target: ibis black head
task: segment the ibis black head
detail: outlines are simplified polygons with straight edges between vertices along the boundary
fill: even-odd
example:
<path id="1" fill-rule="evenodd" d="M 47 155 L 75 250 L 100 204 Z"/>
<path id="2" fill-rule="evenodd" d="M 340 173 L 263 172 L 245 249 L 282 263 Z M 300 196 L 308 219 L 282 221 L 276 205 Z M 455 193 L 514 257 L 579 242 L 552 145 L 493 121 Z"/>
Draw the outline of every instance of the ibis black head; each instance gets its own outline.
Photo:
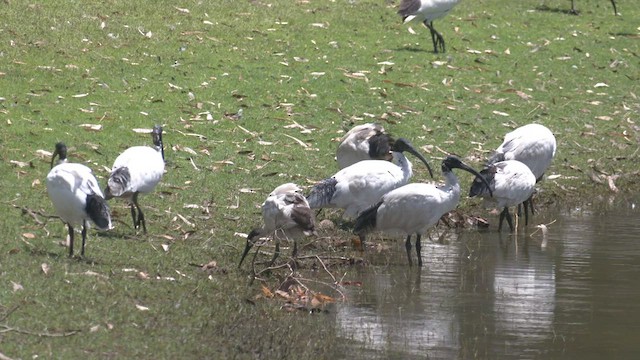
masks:
<path id="1" fill-rule="evenodd" d="M 62 142 L 58 142 L 55 146 L 55 150 L 52 156 L 51 162 L 50 164 L 50 168 L 53 168 L 56 156 L 58 156 L 59 157 L 58 164 L 65 162 L 66 162 L 67 158 L 67 149 L 66 145 Z"/>
<path id="2" fill-rule="evenodd" d="M 432 178 L 434 177 L 432 170 L 426 159 L 419 153 L 407 139 L 403 138 L 399 138 L 394 141 L 392 148 L 392 151 L 399 152 L 408 152 L 419 158 L 426 166 Z"/>
<path id="3" fill-rule="evenodd" d="M 390 135 L 381 131 L 376 129 L 375 134 L 370 137 L 368 141 L 369 145 L 369 152 L 368 154 L 371 159 L 389 160 L 392 158 L 391 154 L 395 141 L 395 139 Z"/>
<path id="4" fill-rule="evenodd" d="M 443 173 L 449 172 L 453 169 L 456 168 L 464 170 L 476 176 L 476 179 L 480 178 L 479 179 L 486 184 L 489 190 L 489 192 L 493 197 L 490 187 L 489 183 L 483 175 L 463 162 L 461 159 L 453 155 L 449 155 L 443 160 L 442 165 L 442 169 Z"/>
<path id="5" fill-rule="evenodd" d="M 162 134 L 163 130 L 162 126 L 158 125 L 153 126 L 152 135 L 153 144 L 161 151 L 162 157 L 164 160 L 164 152 L 162 138 Z"/>

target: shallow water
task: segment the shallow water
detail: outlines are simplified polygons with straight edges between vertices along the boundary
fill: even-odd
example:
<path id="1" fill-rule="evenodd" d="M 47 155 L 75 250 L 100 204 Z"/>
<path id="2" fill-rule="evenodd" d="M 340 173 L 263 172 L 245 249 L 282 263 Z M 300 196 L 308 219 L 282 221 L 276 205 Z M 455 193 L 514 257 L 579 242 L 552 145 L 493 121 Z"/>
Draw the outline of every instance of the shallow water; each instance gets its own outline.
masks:
<path id="1" fill-rule="evenodd" d="M 559 358 L 570 359 L 640 358 L 640 199 L 617 199 L 588 207 L 547 210 L 533 218 L 533 224 L 553 222 L 545 236 L 532 225 L 515 235 L 499 234 L 493 225 L 488 231 L 450 231 L 423 241 L 423 269 L 408 267 L 402 240 L 392 244 L 393 258 L 379 261 L 374 256 L 370 259 L 373 264 L 347 274 L 346 279 L 362 286 L 345 288 L 348 300 L 336 305 L 335 319 L 345 356 L 356 359 L 386 358 L 417 359 L 489 358 L 495 359 Z"/>

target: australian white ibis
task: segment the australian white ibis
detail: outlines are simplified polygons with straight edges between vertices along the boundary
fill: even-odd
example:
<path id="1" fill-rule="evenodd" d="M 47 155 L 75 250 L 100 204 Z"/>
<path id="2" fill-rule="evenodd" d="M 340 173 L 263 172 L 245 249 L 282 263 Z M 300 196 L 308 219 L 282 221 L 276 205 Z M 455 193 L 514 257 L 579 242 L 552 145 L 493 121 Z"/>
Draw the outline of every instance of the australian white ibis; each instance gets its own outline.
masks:
<path id="1" fill-rule="evenodd" d="M 142 225 L 144 233 L 147 233 L 144 215 L 138 203 L 138 197 L 140 193 L 147 193 L 152 192 L 163 176 L 165 164 L 162 137 L 162 126 L 155 125 L 151 133 L 154 147 L 144 146 L 135 146 L 127 149 L 117 157 L 114 162 L 105 192 L 107 200 L 116 197 L 126 198 L 130 203 L 131 213 L 133 220 L 133 225 L 137 229 Z"/>
<path id="2" fill-rule="evenodd" d="M 459 0 L 402 0 L 398 13 L 403 19 L 403 23 L 406 23 L 416 19 L 424 24 L 430 31 L 435 53 L 441 52 L 445 53 L 445 42 L 443 37 L 440 33 L 436 31 L 433 25 L 434 20 L 444 17 L 455 6 L 459 3 Z"/>
<path id="3" fill-rule="evenodd" d="M 331 177 L 320 181 L 312 188 L 310 193 L 307 197 L 311 209 L 322 208 L 339 208 L 346 209 L 342 217 L 351 218 L 356 216 L 362 211 L 377 203 L 384 194 L 407 183 L 412 175 L 412 166 L 402 152 L 408 152 L 419 158 L 427 167 L 432 177 L 432 171 L 426 159 L 413 147 L 409 141 L 403 138 L 399 138 L 394 142 L 393 162 L 382 160 L 365 160 L 356 163 L 339 171 Z"/>
<path id="4" fill-rule="evenodd" d="M 292 255 L 295 259 L 297 252 L 297 239 L 305 235 L 312 235 L 315 231 L 315 221 L 313 213 L 306 199 L 301 193 L 301 189 L 295 183 L 287 183 L 277 187 L 269 195 L 262 205 L 262 213 L 264 223 L 261 228 L 253 229 L 248 236 L 245 248 L 238 266 L 239 268 L 243 261 L 258 237 L 273 235 L 276 246 L 274 254 L 271 263 L 272 265 L 279 254 L 279 243 L 281 234 L 287 239 L 292 239 L 294 244 Z"/>
<path id="5" fill-rule="evenodd" d="M 392 160 L 392 148 L 395 141 L 392 136 L 386 133 L 382 125 L 371 123 L 359 125 L 354 127 L 344 135 L 336 151 L 336 159 L 340 169 L 345 168 L 357 162 L 365 160 Z"/>
<path id="6" fill-rule="evenodd" d="M 556 139 L 552 132 L 545 126 L 538 124 L 527 124 L 516 129 L 506 134 L 503 142 L 495 151 L 488 161 L 487 166 L 505 160 L 517 160 L 527 165 L 535 177 L 537 182 L 541 180 L 545 172 L 551 164 L 556 152 Z M 525 219 L 528 219 L 528 206 L 534 213 L 534 208 L 531 196 L 523 203 L 525 211 Z"/>
<path id="7" fill-rule="evenodd" d="M 416 234 L 415 246 L 418 259 L 418 265 L 422 267 L 421 248 L 421 237 L 428 229 L 435 225 L 444 214 L 456 208 L 459 202 L 461 189 L 457 178 L 452 170 L 457 168 L 467 171 L 481 178 L 481 174 L 464 163 L 458 157 L 450 155 L 442 161 L 441 170 L 447 182 L 443 185 L 437 186 L 433 184 L 417 183 L 408 184 L 386 193 L 378 203 L 360 214 L 357 219 L 354 228 L 354 233 L 358 234 L 363 245 L 367 234 L 373 231 L 378 231 L 390 234 L 407 234 L 405 245 L 409 262 L 411 266 L 411 235 Z"/>
<path id="8" fill-rule="evenodd" d="M 503 209 L 500 214 L 499 223 L 499 232 L 501 230 L 504 219 L 506 218 L 511 230 L 514 231 L 513 221 L 508 209 L 509 207 L 519 205 L 531 197 L 534 191 L 536 182 L 536 178 L 527 165 L 517 160 L 506 160 L 491 164 L 480 172 L 481 176 L 475 178 L 469 193 L 469 197 L 479 196 L 485 198 L 485 206 L 495 203 L 499 209 Z M 529 217 L 526 210 L 525 218 Z M 526 218 L 525 224 L 529 222 Z"/>
<path id="9" fill-rule="evenodd" d="M 67 149 L 64 143 L 57 143 L 51 162 L 52 167 L 46 178 L 47 191 L 57 213 L 67 225 L 69 234 L 69 256 L 73 256 L 74 240 L 74 227 L 81 226 L 82 241 L 81 256 L 84 256 L 87 230 L 89 220 L 93 221 L 99 229 L 112 229 L 112 224 L 109 209 L 97 181 L 90 168 L 82 164 L 66 162 Z M 56 156 L 59 156 L 58 165 L 53 166 Z"/>
<path id="10" fill-rule="evenodd" d="M 571 0 L 571 14 L 578 14 L 578 12 L 575 8 L 574 4 L 574 0 Z M 617 16 L 618 14 L 616 5 L 615 0 L 610 0 L 612 4 L 614 12 L 614 16 L 615 14 Z"/>

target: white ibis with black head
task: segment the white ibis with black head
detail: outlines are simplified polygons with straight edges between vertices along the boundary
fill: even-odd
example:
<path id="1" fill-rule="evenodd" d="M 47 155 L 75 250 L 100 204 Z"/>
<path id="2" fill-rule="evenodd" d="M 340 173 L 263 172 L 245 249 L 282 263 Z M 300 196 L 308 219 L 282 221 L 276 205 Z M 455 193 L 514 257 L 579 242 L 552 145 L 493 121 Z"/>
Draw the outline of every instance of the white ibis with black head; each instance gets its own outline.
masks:
<path id="1" fill-rule="evenodd" d="M 427 167 L 431 176 L 434 176 L 426 159 L 413 147 L 409 141 L 403 138 L 399 138 L 394 142 L 393 162 L 382 160 L 365 160 L 356 163 L 339 171 L 334 175 L 317 183 L 307 197 L 311 209 L 324 208 L 340 208 L 345 209 L 343 218 L 352 218 L 356 216 L 362 211 L 377 203 L 384 194 L 407 183 L 412 175 L 412 166 L 402 152 L 408 152 L 419 158 Z"/>
<path id="2" fill-rule="evenodd" d="M 381 125 L 372 123 L 357 125 L 345 134 L 338 147 L 336 153 L 336 158 L 339 168 L 342 169 L 361 161 L 366 160 L 392 160 L 392 148 L 395 141 L 393 137 L 387 133 Z"/>
<path id="3" fill-rule="evenodd" d="M 407 234 L 405 245 L 409 264 L 412 265 L 411 254 L 411 235 L 416 234 L 415 246 L 418 260 L 418 265 L 422 267 L 421 248 L 421 237 L 427 230 L 436 224 L 443 215 L 456 208 L 459 202 L 461 189 L 457 178 L 452 170 L 457 168 L 464 170 L 482 178 L 480 174 L 457 157 L 450 155 L 442 161 L 441 169 L 447 183 L 437 186 L 433 184 L 417 183 L 408 184 L 386 193 L 376 205 L 364 211 L 358 216 L 354 228 L 354 233 L 358 234 L 363 245 L 368 232 L 378 231 L 390 234 Z"/>
<path id="4" fill-rule="evenodd" d="M 405 24 L 415 19 L 423 23 L 430 31 L 435 53 L 441 52 L 445 53 L 445 42 L 443 37 L 440 33 L 436 31 L 433 25 L 433 21 L 443 17 L 448 14 L 449 11 L 459 3 L 459 0 L 402 0 L 400 7 L 397 13 L 402 17 Z"/>
<path id="5" fill-rule="evenodd" d="M 239 268 L 254 243 L 256 238 L 273 235 L 276 246 L 273 258 L 272 257 L 271 264 L 274 262 L 279 254 L 279 247 L 280 235 L 293 240 L 294 245 L 291 257 L 295 258 L 297 251 L 297 239 L 305 235 L 312 235 L 315 231 L 315 219 L 312 211 L 306 199 L 301 193 L 301 189 L 295 183 L 287 183 L 277 187 L 269 195 L 262 205 L 262 212 L 264 224 L 259 228 L 253 229 L 248 236 L 245 248 L 238 266 Z"/>
<path id="6" fill-rule="evenodd" d="M 513 221 L 508 209 L 509 207 L 519 205 L 531 197 L 535 189 L 536 178 L 527 165 L 517 160 L 506 160 L 491 164 L 479 173 L 483 176 L 476 177 L 470 189 L 469 196 L 472 197 L 477 196 L 485 198 L 485 206 L 496 204 L 497 208 L 504 210 L 500 213 L 499 226 L 499 232 L 501 230 L 504 219 L 506 218 L 511 231 L 514 231 Z M 525 217 L 528 217 L 526 210 Z M 529 221 L 525 220 L 525 225 Z"/>
<path id="7" fill-rule="evenodd" d="M 121 197 L 126 199 L 130 202 L 131 212 L 135 229 L 138 229 L 141 224 L 145 235 L 147 232 L 144 215 L 138 202 L 138 197 L 140 193 L 147 193 L 152 192 L 163 176 L 165 166 L 163 145 L 162 140 L 162 126 L 155 125 L 152 131 L 152 140 L 155 147 L 143 146 L 135 146 L 127 149 L 117 157 L 114 162 L 105 192 L 107 200 L 116 197 Z"/>
<path id="8" fill-rule="evenodd" d="M 538 124 L 529 124 L 520 127 L 506 134 L 503 142 L 496 150 L 487 163 L 487 167 L 495 163 L 506 160 L 517 160 L 527 165 L 535 177 L 537 182 L 542 180 L 544 174 L 551 164 L 556 152 L 556 139 L 552 132 L 545 126 Z M 525 217 L 525 222 L 528 223 L 528 209 L 530 208 L 533 215 L 534 211 L 532 196 L 524 201 Z"/>
<path id="9" fill-rule="evenodd" d="M 69 256 L 73 256 L 74 250 L 74 227 L 81 226 L 82 241 L 81 256 L 85 254 L 86 233 L 89 226 L 88 220 L 93 221 L 99 229 L 112 229 L 112 224 L 109 209 L 97 181 L 90 168 L 82 164 L 67 162 L 67 148 L 64 143 L 57 143 L 51 162 L 51 169 L 46 178 L 46 185 L 48 194 L 58 215 L 67 224 L 69 235 Z M 56 156 L 60 156 L 56 166 L 53 166 Z"/>

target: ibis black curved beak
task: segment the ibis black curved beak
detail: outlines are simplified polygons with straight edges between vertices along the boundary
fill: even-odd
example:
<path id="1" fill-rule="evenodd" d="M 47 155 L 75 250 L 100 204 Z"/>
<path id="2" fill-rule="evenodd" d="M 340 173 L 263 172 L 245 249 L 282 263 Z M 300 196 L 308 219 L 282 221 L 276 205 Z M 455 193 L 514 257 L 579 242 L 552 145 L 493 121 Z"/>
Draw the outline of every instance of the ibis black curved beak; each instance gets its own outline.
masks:
<path id="1" fill-rule="evenodd" d="M 238 265 L 238 268 L 240 268 L 246 256 L 249 252 L 252 247 L 253 247 L 254 243 L 253 239 L 254 237 L 259 235 L 259 233 L 257 229 L 253 229 L 250 233 L 247 238 L 247 240 L 245 248 L 241 257 L 241 259 Z"/>
<path id="2" fill-rule="evenodd" d="M 55 148 L 50 164 L 50 169 L 54 167 L 54 164 L 56 156 L 58 156 L 60 160 L 60 162 L 64 162 L 65 159 L 66 161 L 67 155 L 67 148 L 65 144 L 61 142 L 57 142 L 59 143 L 56 143 Z"/>
<path id="3" fill-rule="evenodd" d="M 52 156 L 50 164 L 50 169 L 52 169 L 56 158 L 59 154 L 59 153 L 57 146 Z"/>
<path id="4" fill-rule="evenodd" d="M 402 152 L 406 151 L 417 157 L 419 159 L 425 164 L 428 170 L 431 177 L 434 178 L 433 172 L 431 168 L 426 159 L 423 155 L 419 153 L 407 139 L 403 138 L 399 138 L 395 140 L 392 151 Z"/>
<path id="5" fill-rule="evenodd" d="M 153 143 L 161 152 L 162 157 L 164 160 L 164 151 L 162 137 L 163 128 L 159 125 L 155 125 L 153 128 L 152 133 L 152 139 Z"/>
<path id="6" fill-rule="evenodd" d="M 479 172 L 467 165 L 460 161 L 458 165 L 452 166 L 463 170 L 464 170 L 474 175 L 483 182 L 484 182 L 492 198 L 493 196 L 490 184 L 486 178 Z"/>

